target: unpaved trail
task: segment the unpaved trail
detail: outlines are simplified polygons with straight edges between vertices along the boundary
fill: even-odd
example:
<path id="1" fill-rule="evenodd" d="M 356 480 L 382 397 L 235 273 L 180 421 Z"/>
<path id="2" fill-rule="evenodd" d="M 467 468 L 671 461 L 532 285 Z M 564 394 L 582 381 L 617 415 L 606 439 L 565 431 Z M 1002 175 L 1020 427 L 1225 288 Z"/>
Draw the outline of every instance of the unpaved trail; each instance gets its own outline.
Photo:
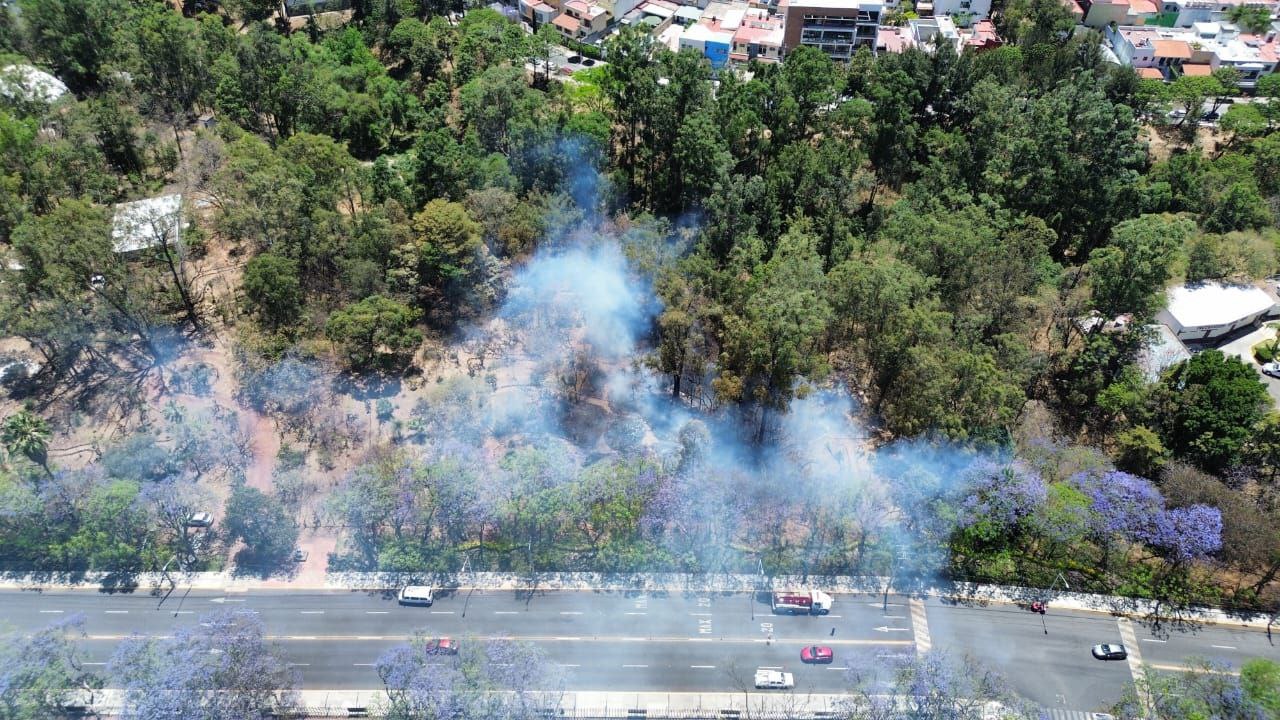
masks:
<path id="1" fill-rule="evenodd" d="M 275 465 L 280 448 L 280 439 L 274 423 L 271 419 L 249 409 L 241 409 L 247 421 L 247 428 L 252 444 L 252 459 L 246 470 L 246 484 L 268 494 L 273 491 L 272 480 Z"/>

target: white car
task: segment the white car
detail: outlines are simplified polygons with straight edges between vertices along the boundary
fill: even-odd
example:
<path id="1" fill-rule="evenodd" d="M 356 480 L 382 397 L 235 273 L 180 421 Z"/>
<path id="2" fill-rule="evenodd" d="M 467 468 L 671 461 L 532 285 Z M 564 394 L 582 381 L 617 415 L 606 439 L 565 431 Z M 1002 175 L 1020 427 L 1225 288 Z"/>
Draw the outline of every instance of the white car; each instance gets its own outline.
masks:
<path id="1" fill-rule="evenodd" d="M 793 674 L 777 670 L 759 669 L 755 675 L 755 687 L 759 689 L 791 689 L 795 686 Z"/>
<path id="2" fill-rule="evenodd" d="M 414 605 L 431 606 L 433 603 L 433 593 L 431 588 L 426 586 L 406 586 L 399 591 L 398 598 L 399 603 L 403 605 Z"/>
<path id="3" fill-rule="evenodd" d="M 1275 361 L 1261 364 L 1261 370 L 1263 374 L 1274 377 L 1280 378 L 1280 362 Z"/>

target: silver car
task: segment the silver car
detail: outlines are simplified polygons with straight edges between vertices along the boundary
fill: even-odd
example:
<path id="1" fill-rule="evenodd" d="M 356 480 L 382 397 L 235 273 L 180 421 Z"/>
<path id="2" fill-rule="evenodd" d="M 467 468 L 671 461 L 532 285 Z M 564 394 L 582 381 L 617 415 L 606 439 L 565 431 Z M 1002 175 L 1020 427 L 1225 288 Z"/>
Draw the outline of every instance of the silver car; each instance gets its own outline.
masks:
<path id="1" fill-rule="evenodd" d="M 1095 658 L 1102 660 L 1123 660 L 1127 659 L 1127 650 L 1123 645 L 1117 644 L 1098 644 L 1093 647 L 1092 653 Z"/>

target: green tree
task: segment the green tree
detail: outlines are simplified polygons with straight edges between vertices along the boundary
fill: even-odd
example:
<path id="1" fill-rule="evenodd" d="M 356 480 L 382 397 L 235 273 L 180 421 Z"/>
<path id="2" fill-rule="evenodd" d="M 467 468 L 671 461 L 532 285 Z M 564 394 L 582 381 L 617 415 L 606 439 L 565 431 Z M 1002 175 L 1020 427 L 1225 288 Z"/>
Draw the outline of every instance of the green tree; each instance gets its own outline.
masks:
<path id="1" fill-rule="evenodd" d="M 805 222 L 796 222 L 780 240 L 772 258 L 758 269 L 742 309 L 726 317 L 719 376 L 712 383 L 721 398 L 748 404 L 759 410 L 754 436 L 757 443 L 764 442 L 769 411 L 786 409 L 801 379 L 822 369 L 822 360 L 818 352 L 820 338 L 831 318 L 821 257 L 817 254 L 816 239 Z"/>
<path id="2" fill-rule="evenodd" d="M 395 361 L 414 349 L 422 342 L 422 333 L 412 326 L 421 314 L 418 310 L 406 306 L 391 299 L 374 295 L 335 312 L 328 319 L 325 329 L 326 336 L 338 346 L 352 367 L 358 369 Z"/>
<path id="3" fill-rule="evenodd" d="M 1271 26 L 1272 19 L 1269 9 L 1263 6 L 1239 4 L 1230 6 L 1226 13 L 1227 19 L 1251 33 L 1261 35 L 1265 33 Z"/>
<path id="4" fill-rule="evenodd" d="M 111 61 L 117 51 L 116 34 L 126 20 L 127 6 L 123 0 L 19 0 L 22 21 L 28 32 L 28 44 L 52 65 L 56 75 L 65 81 L 72 90 L 80 92 L 97 88 L 101 83 L 105 66 Z"/>
<path id="5" fill-rule="evenodd" d="M 242 280 L 242 287 L 250 309 L 258 315 L 268 327 L 278 329 L 296 322 L 302 310 L 304 298 L 298 273 L 297 263 L 287 258 L 265 252 L 255 257 L 247 263 Z"/>
<path id="6" fill-rule="evenodd" d="M 136 24 L 137 31 L 129 35 L 135 45 L 137 65 L 134 76 L 148 98 L 150 115 L 172 126 L 179 154 L 183 153 L 180 133 L 189 123 L 197 102 L 211 89 L 205 58 L 207 54 L 198 26 L 165 6 L 152 6 Z"/>
<path id="7" fill-rule="evenodd" d="M 1168 370 L 1162 377 L 1156 394 L 1154 416 L 1160 419 L 1164 443 L 1175 455 L 1185 458 L 1211 472 L 1219 471 L 1235 463 L 1254 429 L 1271 405 L 1271 400 L 1255 369 L 1234 356 L 1226 356 L 1218 350 L 1205 350 Z"/>
<path id="8" fill-rule="evenodd" d="M 0 428 L 0 438 L 10 455 L 21 455 L 42 467 L 46 473 L 52 476 L 48 463 L 47 449 L 50 436 L 50 429 L 47 422 L 42 418 L 26 408 L 8 416 Z"/>
<path id="9" fill-rule="evenodd" d="M 1249 699 L 1261 706 L 1273 716 L 1280 716 L 1280 662 L 1263 658 L 1255 658 L 1244 663 L 1240 671 L 1241 685 Z"/>
<path id="10" fill-rule="evenodd" d="M 399 265 L 393 272 L 393 284 L 415 288 L 418 295 L 427 303 L 468 290 L 467 283 L 475 277 L 485 252 L 482 226 L 473 220 L 463 204 L 441 200 L 432 200 L 412 220 L 413 238 L 409 244 L 399 249 Z"/>
<path id="11" fill-rule="evenodd" d="M 240 564 L 267 570 L 278 567 L 288 562 L 297 545 L 298 525 L 279 500 L 255 488 L 243 485 L 234 489 L 227 502 L 225 514 L 225 526 L 231 537 L 244 542 L 247 552 Z"/>
<path id="12" fill-rule="evenodd" d="M 1133 313 L 1136 322 L 1147 322 L 1163 304 L 1163 290 L 1171 275 L 1171 268 L 1177 252 L 1195 231 L 1195 225 L 1191 221 L 1175 217 L 1146 215 L 1120 224 L 1113 229 L 1111 243 L 1090 253 L 1088 264 L 1093 308 L 1103 317 L 1109 319 L 1125 313 Z"/>

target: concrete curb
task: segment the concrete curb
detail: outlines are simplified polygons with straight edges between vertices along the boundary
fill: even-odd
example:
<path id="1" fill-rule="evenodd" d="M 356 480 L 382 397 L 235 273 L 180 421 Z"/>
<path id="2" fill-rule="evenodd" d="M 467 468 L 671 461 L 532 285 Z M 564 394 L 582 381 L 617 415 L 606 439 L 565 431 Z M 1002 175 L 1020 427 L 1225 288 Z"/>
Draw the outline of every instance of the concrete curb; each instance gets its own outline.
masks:
<path id="1" fill-rule="evenodd" d="M 412 584 L 425 584 L 456 591 L 549 592 L 553 591 L 650 594 L 669 593 L 733 593 L 758 592 L 773 588 L 818 588 L 834 594 L 883 595 L 888 578 L 869 576 L 780 576 L 769 578 L 756 575 L 730 574 L 658 574 L 549 573 L 529 574 L 479 572 L 460 574 L 368 573 L 327 573 L 323 586 L 294 583 L 284 580 L 254 580 L 225 573 L 147 573 L 130 576 L 126 585 L 118 575 L 106 573 L 60 573 L 0 574 L 0 589 L 38 591 L 58 589 L 87 590 L 108 593 L 164 590 L 172 587 L 232 593 L 255 591 L 293 592 L 347 590 L 386 591 Z M 1152 600 L 1069 592 L 1050 592 L 1035 588 L 957 583 L 914 584 L 895 581 L 889 594 L 938 599 L 945 603 L 980 606 L 993 603 L 1027 605 L 1034 600 L 1046 601 L 1051 609 L 1082 611 L 1129 617 L 1146 622 L 1177 624 L 1208 624 L 1265 629 L 1271 619 L 1263 613 L 1233 614 L 1218 608 L 1173 608 Z"/>

